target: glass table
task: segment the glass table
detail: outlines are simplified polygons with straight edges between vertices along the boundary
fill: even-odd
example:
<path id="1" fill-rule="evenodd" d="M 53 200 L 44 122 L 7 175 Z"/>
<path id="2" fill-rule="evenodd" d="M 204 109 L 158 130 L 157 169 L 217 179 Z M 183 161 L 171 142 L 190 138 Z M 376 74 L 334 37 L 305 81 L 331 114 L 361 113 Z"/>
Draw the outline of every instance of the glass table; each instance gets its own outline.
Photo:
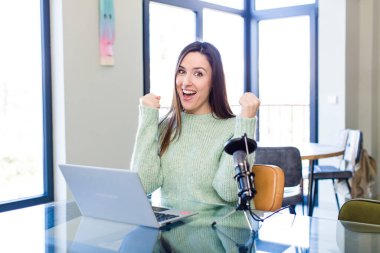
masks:
<path id="1" fill-rule="evenodd" d="M 162 205 L 195 210 L 198 214 L 159 230 L 125 223 L 120 223 L 81 216 L 75 202 L 59 203 L 53 203 L 0 213 L 0 252 L 140 252 L 258 252 L 380 252 L 380 233 L 366 233 L 365 231 L 380 231 L 380 226 L 374 226 L 306 216 L 289 214 L 286 209 L 271 216 L 262 222 L 251 221 L 255 230 L 250 230 L 242 211 L 238 211 L 224 219 L 219 219 L 232 211 L 235 207 L 190 202 L 186 201 L 160 199 L 158 203 Z M 262 218 L 268 217 L 272 213 L 254 212 Z M 215 227 L 210 226 L 214 220 L 218 220 Z"/>

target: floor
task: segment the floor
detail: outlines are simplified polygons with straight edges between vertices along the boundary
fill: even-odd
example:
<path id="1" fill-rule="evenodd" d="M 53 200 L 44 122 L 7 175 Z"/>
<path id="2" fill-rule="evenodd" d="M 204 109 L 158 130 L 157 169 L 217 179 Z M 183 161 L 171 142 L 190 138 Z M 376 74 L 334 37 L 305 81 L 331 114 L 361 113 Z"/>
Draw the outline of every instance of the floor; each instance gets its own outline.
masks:
<path id="1" fill-rule="evenodd" d="M 315 207 L 313 213 L 313 217 L 317 217 L 333 219 L 337 219 L 339 210 L 338 209 L 335 198 L 334 193 L 333 186 L 331 180 L 321 180 L 319 183 L 319 201 L 318 206 Z M 296 213 L 298 214 L 302 214 L 302 205 L 300 204 L 296 206 Z M 304 215 L 307 215 L 307 196 L 305 196 L 305 200 Z M 344 198 L 341 196 L 339 196 L 340 202 L 340 207 L 344 202 Z"/>

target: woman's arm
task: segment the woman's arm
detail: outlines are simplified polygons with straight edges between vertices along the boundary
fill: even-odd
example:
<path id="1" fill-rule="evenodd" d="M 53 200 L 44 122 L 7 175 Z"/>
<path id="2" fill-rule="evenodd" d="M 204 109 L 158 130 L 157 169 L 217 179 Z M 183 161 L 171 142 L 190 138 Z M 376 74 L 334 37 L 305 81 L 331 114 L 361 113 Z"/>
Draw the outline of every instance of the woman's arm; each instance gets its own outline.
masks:
<path id="1" fill-rule="evenodd" d="M 139 108 L 140 113 L 139 116 L 139 123 L 134 146 L 131 162 L 131 169 L 138 172 L 146 192 L 150 193 L 152 192 L 161 186 L 163 181 L 160 164 L 160 158 L 158 154 L 158 149 L 159 145 L 158 140 L 158 109 L 140 105 Z"/>
<path id="2" fill-rule="evenodd" d="M 260 100 L 252 93 L 248 92 L 243 94 L 239 101 L 241 108 L 241 114 L 236 119 L 234 134 L 232 138 L 241 138 L 245 134 L 247 134 L 247 137 L 251 139 L 255 139 L 256 123 L 256 116 L 258 109 L 260 105 Z M 219 167 L 213 182 L 213 186 L 220 196 L 223 199 L 228 202 L 232 202 L 237 200 L 237 183 L 233 178 L 236 173 L 234 169 L 233 163 L 233 159 L 232 155 L 226 154 L 224 151 L 221 156 Z M 249 171 L 254 161 L 254 154 L 247 154 L 247 160 L 250 166 Z"/>
<path id="3" fill-rule="evenodd" d="M 237 183 L 233 178 L 236 174 L 233 163 L 233 156 L 223 152 L 221 156 L 218 170 L 213 181 L 213 186 L 214 188 L 222 199 L 228 202 L 235 202 L 237 199 Z M 256 126 L 256 118 L 243 118 L 239 116 L 236 119 L 234 134 L 232 138 L 241 138 L 245 134 L 247 134 L 247 138 L 254 139 L 255 132 Z M 254 154 L 248 154 L 247 158 L 250 168 L 253 164 L 254 160 Z"/>

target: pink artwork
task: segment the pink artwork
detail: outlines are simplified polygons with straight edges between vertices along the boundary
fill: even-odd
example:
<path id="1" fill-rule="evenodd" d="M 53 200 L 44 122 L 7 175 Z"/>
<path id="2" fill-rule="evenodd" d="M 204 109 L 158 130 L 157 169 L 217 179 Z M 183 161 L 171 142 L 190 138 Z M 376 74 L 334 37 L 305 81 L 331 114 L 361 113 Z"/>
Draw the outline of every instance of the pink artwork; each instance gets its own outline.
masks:
<path id="1" fill-rule="evenodd" d="M 114 56 L 113 47 L 115 39 L 115 34 L 114 11 L 114 0 L 100 0 L 100 57 L 100 61 L 101 65 L 108 66 L 114 66 Z"/>

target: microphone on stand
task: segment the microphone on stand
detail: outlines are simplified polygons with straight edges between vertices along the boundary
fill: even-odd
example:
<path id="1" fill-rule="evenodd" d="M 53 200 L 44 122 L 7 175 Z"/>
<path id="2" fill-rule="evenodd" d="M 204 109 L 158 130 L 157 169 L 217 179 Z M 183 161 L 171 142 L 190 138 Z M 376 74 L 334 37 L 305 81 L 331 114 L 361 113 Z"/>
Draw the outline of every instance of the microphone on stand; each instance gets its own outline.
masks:
<path id="1" fill-rule="evenodd" d="M 253 235 L 255 235 L 255 230 L 253 229 L 253 225 L 250 217 L 257 222 L 261 222 L 282 210 L 290 206 L 286 206 L 281 208 L 269 215 L 264 218 L 260 217 L 251 210 L 250 202 L 254 197 L 256 193 L 253 182 L 255 174 L 251 171 L 250 166 L 247 160 L 247 154 L 254 152 L 257 148 L 257 143 L 253 139 L 249 139 L 245 133 L 241 138 L 235 138 L 230 140 L 225 144 L 224 149 L 225 152 L 233 156 L 234 167 L 236 174 L 233 178 L 237 181 L 238 187 L 238 205 L 234 210 L 219 219 L 223 219 L 231 215 L 235 212 L 239 210 L 244 212 L 245 217 Z M 213 228 L 217 223 L 217 221 L 213 221 L 212 226 Z M 239 248 L 239 251 L 246 248 L 242 247 L 244 248 Z M 251 238 L 254 240 L 254 237 Z"/>
<path id="2" fill-rule="evenodd" d="M 238 184 L 239 209 L 245 210 L 245 205 L 253 198 L 256 193 L 253 185 L 254 173 L 250 170 L 250 166 L 247 160 L 247 155 L 255 151 L 257 147 L 257 143 L 253 140 L 248 138 L 246 134 L 240 138 L 232 139 L 226 143 L 224 148 L 225 152 L 233 156 L 234 166 L 236 174 L 234 177 Z"/>
<path id="3" fill-rule="evenodd" d="M 253 185 L 254 173 L 251 171 L 250 166 L 247 160 L 247 155 L 255 151 L 257 147 L 257 143 L 253 139 L 249 139 L 245 133 L 241 138 L 235 138 L 230 140 L 225 144 L 224 149 L 225 152 L 233 156 L 234 167 L 236 174 L 233 178 L 237 181 L 238 187 L 238 204 L 236 208 L 232 211 L 219 219 L 223 219 L 231 215 L 238 210 L 243 211 L 246 219 L 251 231 L 254 231 L 252 222 L 249 217 L 256 221 L 262 221 L 262 219 L 252 212 L 250 205 L 250 201 L 255 197 L 256 191 Z M 217 223 L 215 220 L 212 224 L 213 228 Z"/>
<path id="4" fill-rule="evenodd" d="M 249 171 L 249 165 L 246 158 L 247 155 L 245 151 L 240 150 L 236 150 L 233 154 L 234 165 L 236 174 L 234 178 L 237 182 L 239 191 L 238 195 L 243 201 L 247 201 L 251 200 L 254 196 L 256 192 L 252 184 L 254 176 L 252 172 Z"/>

